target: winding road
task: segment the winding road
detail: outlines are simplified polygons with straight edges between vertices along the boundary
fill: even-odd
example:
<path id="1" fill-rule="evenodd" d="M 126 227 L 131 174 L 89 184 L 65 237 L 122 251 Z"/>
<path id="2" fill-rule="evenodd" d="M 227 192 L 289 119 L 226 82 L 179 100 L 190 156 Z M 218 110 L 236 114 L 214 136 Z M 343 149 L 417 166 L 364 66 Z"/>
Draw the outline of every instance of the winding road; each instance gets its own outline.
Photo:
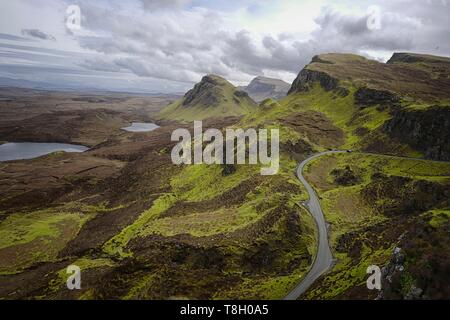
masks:
<path id="1" fill-rule="evenodd" d="M 303 169 L 309 162 L 324 155 L 340 153 L 345 153 L 348 151 L 328 151 L 326 152 L 318 153 L 306 159 L 300 163 L 297 169 L 297 176 L 300 181 L 305 187 L 309 195 L 309 200 L 304 203 L 313 217 L 317 225 L 318 233 L 318 245 L 316 257 L 309 272 L 299 285 L 296 286 L 283 300 L 296 300 L 323 274 L 330 269 L 333 263 L 333 257 L 329 246 L 327 225 L 317 196 L 311 185 L 306 180 L 303 175 Z"/>
<path id="2" fill-rule="evenodd" d="M 327 224 L 325 220 L 323 212 L 320 205 L 319 199 L 311 185 L 306 180 L 303 175 L 303 169 L 308 163 L 315 159 L 325 155 L 343 153 L 348 153 L 348 150 L 334 150 L 316 154 L 306 159 L 300 163 L 297 169 L 297 176 L 300 181 L 305 187 L 309 195 L 309 200 L 304 203 L 317 224 L 318 234 L 318 245 L 316 257 L 310 270 L 306 276 L 283 300 L 297 300 L 317 279 L 331 268 L 333 264 L 333 257 L 329 245 Z M 417 158 L 396 156 L 364 152 L 356 152 L 354 153 L 378 156 L 382 156 L 397 159 L 406 159 L 418 161 L 428 161 L 450 163 L 447 161 L 440 161 Z"/>

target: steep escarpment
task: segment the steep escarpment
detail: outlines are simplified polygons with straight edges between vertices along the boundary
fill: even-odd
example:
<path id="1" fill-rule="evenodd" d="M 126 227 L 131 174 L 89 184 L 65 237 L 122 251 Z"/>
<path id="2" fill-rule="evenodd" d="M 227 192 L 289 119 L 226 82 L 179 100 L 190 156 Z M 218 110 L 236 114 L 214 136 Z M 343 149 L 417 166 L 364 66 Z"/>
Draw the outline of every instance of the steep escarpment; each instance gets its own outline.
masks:
<path id="1" fill-rule="evenodd" d="M 338 79 L 332 77 L 326 73 L 318 71 L 303 69 L 298 76 L 294 81 L 292 86 L 288 93 L 289 94 L 300 92 L 308 91 L 312 87 L 315 82 L 318 82 L 325 90 L 330 91 L 337 88 L 338 83 Z"/>
<path id="2" fill-rule="evenodd" d="M 436 106 L 423 110 L 397 110 L 392 112 L 393 117 L 384 124 L 383 129 L 388 135 L 397 139 L 405 143 L 422 152 L 426 158 L 437 160 L 450 161 L 450 107 Z"/>
<path id="3" fill-rule="evenodd" d="M 327 91 L 331 91 L 337 89 L 340 84 L 344 84 L 345 80 L 349 77 L 341 72 L 337 72 L 346 65 L 354 64 L 364 58 L 355 55 L 345 54 L 325 54 L 314 56 L 309 64 L 302 69 L 297 77 L 294 81 L 288 93 L 289 95 L 310 90 L 317 82 L 321 87 Z M 345 88 L 342 85 L 341 90 Z"/>
<path id="4" fill-rule="evenodd" d="M 257 104 L 250 98 L 246 92 L 239 90 L 226 80 L 218 76 L 212 75 L 206 75 L 200 82 L 195 85 L 193 89 L 189 90 L 182 99 L 171 104 L 161 111 L 159 115 L 161 119 L 178 120 L 200 120 L 208 118 L 221 118 L 229 116 L 241 116 L 257 108 Z"/>
<path id="5" fill-rule="evenodd" d="M 450 132 L 449 118 L 450 84 L 450 58 L 406 53 L 397 53 L 385 64 L 352 54 L 325 54 L 317 56 L 300 72 L 289 92 L 289 102 L 300 105 L 306 98 L 313 109 L 323 112 L 332 119 L 346 132 L 350 147 L 369 151 L 400 155 L 421 156 L 428 159 L 445 160 L 450 159 L 448 143 Z"/>
<path id="6" fill-rule="evenodd" d="M 322 55 L 318 56 L 313 56 L 311 63 L 307 65 L 304 69 L 302 69 L 297 77 L 294 81 L 288 93 L 291 94 L 308 91 L 315 83 L 319 83 L 326 91 L 330 91 L 336 89 L 339 83 L 339 79 L 329 73 L 324 71 L 317 67 L 317 65 L 326 64 L 334 64 L 333 60 L 327 60 L 326 55 Z"/>
<path id="7" fill-rule="evenodd" d="M 387 90 L 383 90 L 375 89 L 367 87 L 361 87 L 356 91 L 354 95 L 356 104 L 360 107 L 372 106 L 376 105 L 391 106 L 396 104 L 401 100 L 396 94 L 392 92 Z"/>

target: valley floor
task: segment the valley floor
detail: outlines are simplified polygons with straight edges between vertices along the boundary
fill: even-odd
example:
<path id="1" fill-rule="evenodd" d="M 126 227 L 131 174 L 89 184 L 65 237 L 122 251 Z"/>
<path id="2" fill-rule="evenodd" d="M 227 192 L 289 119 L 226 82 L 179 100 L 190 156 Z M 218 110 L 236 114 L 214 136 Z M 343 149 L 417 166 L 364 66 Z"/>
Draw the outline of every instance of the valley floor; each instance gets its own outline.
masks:
<path id="1" fill-rule="evenodd" d="M 311 299 L 373 299 L 379 295 L 387 299 L 424 297 L 448 298 L 448 271 L 450 243 L 449 235 L 450 163 L 385 156 L 380 153 L 417 157 L 424 155 L 402 141 L 391 138 L 379 129 L 393 116 L 383 109 L 357 109 L 351 96 L 342 97 L 315 87 L 308 93 L 291 96 L 280 102 L 266 100 L 256 112 L 245 116 L 204 120 L 204 128 L 223 129 L 230 126 L 280 128 L 281 137 L 280 172 L 273 176 L 261 176 L 258 166 L 243 165 L 179 166 L 172 164 L 170 155 L 174 142 L 169 141 L 173 130 L 182 126 L 192 130 L 191 124 L 159 119 L 160 128 L 148 133 L 130 133 L 119 129 L 132 121 L 151 121 L 162 107 L 161 100 L 121 97 L 107 110 L 101 97 L 50 97 L 54 110 L 49 113 L 30 96 L 0 107 L 0 113 L 10 118 L 10 124 L 0 123 L 0 141 L 48 140 L 84 144 L 92 148 L 81 154 L 55 153 L 31 160 L 0 163 L 0 299 L 282 299 L 306 277 L 317 254 L 318 233 L 315 221 L 302 203 L 308 199 L 308 193 L 295 174 L 298 163 L 315 153 L 336 149 L 353 148 L 354 152 L 325 155 L 316 159 L 305 167 L 304 176 L 316 192 L 328 223 L 329 241 L 335 262 L 331 270 L 316 281 L 300 298 Z M 365 283 L 368 265 L 386 266 L 382 293 L 367 290 Z M 66 268 L 73 263 L 82 269 L 82 290 L 68 291 L 66 285 Z M 34 100 L 29 117 L 23 116 L 30 100 Z M 122 109 L 134 103 L 139 105 L 135 108 Z M 69 107 L 75 98 L 77 108 Z M 47 118 L 53 119 L 49 125 L 44 125 Z"/>

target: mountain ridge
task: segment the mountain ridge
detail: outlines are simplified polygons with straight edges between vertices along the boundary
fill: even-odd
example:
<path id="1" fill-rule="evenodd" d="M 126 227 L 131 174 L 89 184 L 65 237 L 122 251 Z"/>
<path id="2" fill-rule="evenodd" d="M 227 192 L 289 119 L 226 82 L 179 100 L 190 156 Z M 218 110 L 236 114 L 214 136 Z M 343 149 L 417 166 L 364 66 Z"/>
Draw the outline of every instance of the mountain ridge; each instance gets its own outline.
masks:
<path id="1" fill-rule="evenodd" d="M 443 98 L 447 98 L 450 91 L 450 58 L 406 53 L 396 53 L 387 63 L 383 63 L 353 54 L 329 53 L 314 56 L 311 62 L 302 70 L 294 81 L 288 93 L 291 94 L 308 90 L 313 82 L 319 81 L 322 87 L 328 91 L 339 89 L 344 96 L 351 85 L 358 88 L 369 88 L 379 91 L 390 92 L 401 96 L 430 101 Z"/>
<path id="2" fill-rule="evenodd" d="M 450 58 L 410 53 L 395 53 L 387 63 L 382 63 L 352 54 L 333 54 L 316 55 L 312 60 L 298 75 L 287 95 L 295 100 L 296 95 L 315 91 L 317 86 L 337 99 L 347 99 L 346 106 L 348 107 L 345 126 L 357 126 L 353 131 L 354 139 L 359 141 L 363 150 L 388 153 L 398 149 L 398 142 L 422 153 L 424 157 L 436 160 L 450 160 L 450 149 L 447 142 L 450 134 L 447 121 L 439 121 L 435 119 L 447 119 L 450 102 Z M 377 126 L 369 129 L 366 122 L 371 118 L 377 121 Z M 331 104 L 328 111 L 339 114 L 342 110 L 334 109 Z M 425 120 L 428 125 L 422 125 Z"/>

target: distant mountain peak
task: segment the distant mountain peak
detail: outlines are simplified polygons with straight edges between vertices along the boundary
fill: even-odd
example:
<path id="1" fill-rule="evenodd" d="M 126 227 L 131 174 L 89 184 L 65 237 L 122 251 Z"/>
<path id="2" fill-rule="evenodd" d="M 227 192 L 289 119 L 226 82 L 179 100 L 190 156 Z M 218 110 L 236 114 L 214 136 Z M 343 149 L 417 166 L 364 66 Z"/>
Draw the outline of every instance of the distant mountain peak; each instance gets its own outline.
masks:
<path id="1" fill-rule="evenodd" d="M 168 106 L 160 112 L 162 118 L 177 120 L 200 120 L 213 117 L 217 118 L 229 116 L 240 116 L 256 108 L 257 104 L 251 99 L 247 93 L 238 89 L 225 79 L 216 75 L 210 74 L 205 76 L 190 90 L 186 93 L 182 99 Z"/>
<path id="2" fill-rule="evenodd" d="M 210 74 L 203 77 L 201 81 L 195 85 L 193 89 L 189 90 L 184 96 L 182 103 L 183 106 L 188 106 L 192 105 L 203 104 L 212 107 L 220 104 L 224 89 L 225 90 L 233 90 L 234 86 L 222 77 L 215 75 Z"/>
<path id="3" fill-rule="evenodd" d="M 271 78 L 262 76 L 258 76 L 250 82 L 248 86 L 241 88 L 251 96 L 255 101 L 260 102 L 268 98 L 280 99 L 285 97 L 291 85 L 279 79 Z"/>

